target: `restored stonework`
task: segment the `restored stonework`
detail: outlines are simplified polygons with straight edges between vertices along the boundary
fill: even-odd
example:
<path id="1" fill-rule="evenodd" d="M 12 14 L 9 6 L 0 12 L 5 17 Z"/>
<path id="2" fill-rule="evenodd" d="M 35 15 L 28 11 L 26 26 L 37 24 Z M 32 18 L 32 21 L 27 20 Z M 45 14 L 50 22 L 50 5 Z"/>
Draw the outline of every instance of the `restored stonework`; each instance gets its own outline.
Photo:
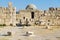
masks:
<path id="1" fill-rule="evenodd" d="M 46 25 L 44 26 L 50 25 L 48 26 L 60 25 L 59 21 L 60 23 L 60 9 L 58 8 L 54 8 L 52 7 L 48 9 L 50 10 L 43 10 L 45 11 L 38 10 L 36 6 L 32 4 L 31 4 L 27 6 L 25 10 L 20 10 L 17 15 L 17 18 L 15 18 L 19 20 L 23 23 L 21 24 L 26 24 L 25 20 L 26 22 L 26 18 L 27 19 L 30 25 L 40 25 L 38 26 L 42 25 Z M 19 22 L 19 21 L 18 20 L 18 22 Z"/>

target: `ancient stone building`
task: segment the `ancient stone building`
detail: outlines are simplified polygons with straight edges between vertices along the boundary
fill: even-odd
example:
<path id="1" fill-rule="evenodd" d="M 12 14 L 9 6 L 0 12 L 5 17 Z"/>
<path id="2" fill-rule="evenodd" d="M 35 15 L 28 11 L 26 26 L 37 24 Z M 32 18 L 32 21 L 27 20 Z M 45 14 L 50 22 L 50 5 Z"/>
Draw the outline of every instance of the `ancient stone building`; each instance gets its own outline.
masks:
<path id="1" fill-rule="evenodd" d="M 55 8 L 51 7 L 47 10 L 43 10 L 43 11 L 38 9 L 34 4 L 30 4 L 26 6 L 28 7 L 24 8 L 26 9 L 20 10 L 16 12 L 16 8 L 14 7 L 13 6 L 11 2 L 9 2 L 8 7 L 0 7 L 0 24 L 13 25 L 19 24 L 20 25 L 31 25 L 32 26 L 36 25 L 41 26 L 41 25 L 46 26 L 50 26 L 59 25 L 60 27 L 60 8 Z"/>
<path id="2" fill-rule="evenodd" d="M 18 12 L 17 17 L 18 23 L 21 19 L 22 24 L 26 24 L 26 19 L 29 23 L 28 24 L 34 25 L 35 21 L 38 20 L 40 15 L 42 11 L 38 10 L 36 6 L 32 4 L 29 5 L 28 4 L 25 10 L 19 10 L 19 14 Z"/>
<path id="3" fill-rule="evenodd" d="M 12 25 L 16 25 L 16 8 L 12 6 L 12 4 L 13 3 L 9 2 L 8 7 L 0 7 L 0 24 Z"/>
<path id="4" fill-rule="evenodd" d="M 17 23 L 24 24 L 26 24 L 26 21 L 29 21 L 27 23 L 31 25 L 40 25 L 38 26 L 43 25 L 51 25 L 49 26 L 56 25 L 60 25 L 59 21 L 60 23 L 60 9 L 59 8 L 55 8 L 51 7 L 47 10 L 42 11 L 37 9 L 38 8 L 34 5 L 32 4 L 28 4 L 30 5 L 26 5 L 28 6 L 24 9 L 26 10 L 19 10 L 17 15 L 16 13 L 16 15 L 17 18 L 16 19 Z"/>

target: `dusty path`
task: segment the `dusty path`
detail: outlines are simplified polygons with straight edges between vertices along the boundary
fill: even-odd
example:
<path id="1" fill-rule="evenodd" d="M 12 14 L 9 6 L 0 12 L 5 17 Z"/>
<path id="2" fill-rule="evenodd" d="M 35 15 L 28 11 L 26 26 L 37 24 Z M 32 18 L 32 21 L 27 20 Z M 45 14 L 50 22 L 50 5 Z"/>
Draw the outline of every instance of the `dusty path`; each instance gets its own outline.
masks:
<path id="1" fill-rule="evenodd" d="M 9 31 L 13 34 L 10 36 L 0 36 L 0 40 L 60 40 L 60 28 L 56 29 L 44 29 L 40 27 L 23 27 L 25 28 L 19 27 L 3 27 L 5 28 L 0 28 L 0 35 L 5 33 Z M 30 31 L 34 33 L 34 36 L 22 36 L 26 33 L 25 32 L 29 31 Z"/>

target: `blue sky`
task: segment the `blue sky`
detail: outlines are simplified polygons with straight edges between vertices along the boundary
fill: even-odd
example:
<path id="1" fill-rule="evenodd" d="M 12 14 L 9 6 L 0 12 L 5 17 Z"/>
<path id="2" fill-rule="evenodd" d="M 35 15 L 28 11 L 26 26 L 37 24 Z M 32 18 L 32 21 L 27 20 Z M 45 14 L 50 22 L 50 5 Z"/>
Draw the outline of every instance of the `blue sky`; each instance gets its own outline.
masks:
<path id="1" fill-rule="evenodd" d="M 32 4 L 36 5 L 37 8 L 41 10 L 46 10 L 50 7 L 60 7 L 60 0 L 0 0 L 0 6 L 7 7 L 8 6 L 8 2 L 12 2 L 13 3 L 13 7 L 14 5 L 17 9 L 17 10 L 21 9 L 19 10 L 24 9 L 25 9 L 28 4 Z"/>

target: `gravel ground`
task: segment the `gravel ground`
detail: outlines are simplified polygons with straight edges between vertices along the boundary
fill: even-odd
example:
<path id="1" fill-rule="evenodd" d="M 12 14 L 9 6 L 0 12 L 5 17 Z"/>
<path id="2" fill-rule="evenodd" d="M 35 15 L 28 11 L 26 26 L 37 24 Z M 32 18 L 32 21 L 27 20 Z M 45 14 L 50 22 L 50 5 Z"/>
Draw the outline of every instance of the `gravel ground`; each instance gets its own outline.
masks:
<path id="1" fill-rule="evenodd" d="M 0 28 L 0 40 L 60 40 L 60 28 L 56 28 L 48 29 L 42 28 L 42 26 L 37 27 L 37 26 L 24 27 L 9 27 L 11 26 L 8 27 Z M 30 31 L 34 33 L 33 36 L 24 36 L 27 31 Z M 3 34 L 7 34 L 8 31 L 12 33 L 12 35 L 10 36 L 2 36 Z"/>

